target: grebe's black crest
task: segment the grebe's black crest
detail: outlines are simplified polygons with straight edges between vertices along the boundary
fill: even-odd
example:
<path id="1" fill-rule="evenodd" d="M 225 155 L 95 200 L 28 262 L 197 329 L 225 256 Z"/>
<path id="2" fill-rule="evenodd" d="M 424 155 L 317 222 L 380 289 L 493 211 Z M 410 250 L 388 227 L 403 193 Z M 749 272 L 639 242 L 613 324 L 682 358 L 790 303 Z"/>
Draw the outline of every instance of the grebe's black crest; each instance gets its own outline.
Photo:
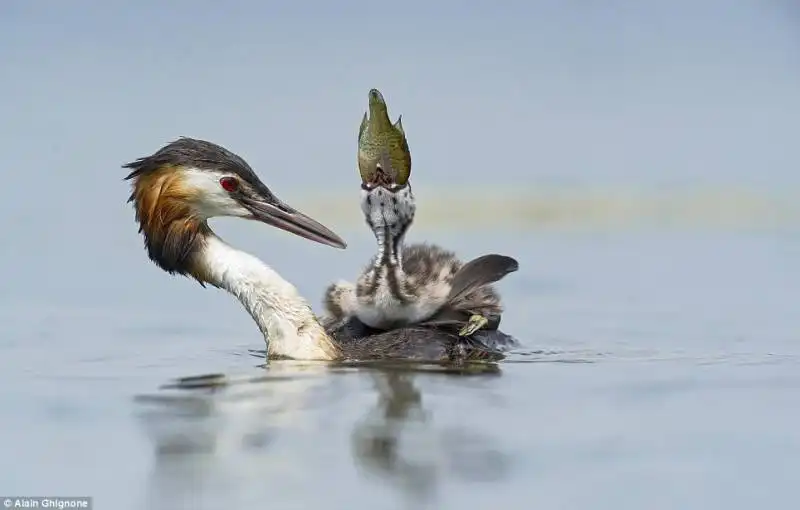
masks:
<path id="1" fill-rule="evenodd" d="M 204 140 L 182 137 L 172 142 L 167 144 L 152 155 L 139 158 L 132 162 L 122 166 L 132 170 L 125 178 L 127 180 L 160 170 L 167 166 L 190 168 L 194 167 L 203 170 L 226 172 L 235 174 L 260 192 L 266 197 L 272 196 L 271 191 L 263 184 L 247 162 L 238 155 L 215 143 Z"/>

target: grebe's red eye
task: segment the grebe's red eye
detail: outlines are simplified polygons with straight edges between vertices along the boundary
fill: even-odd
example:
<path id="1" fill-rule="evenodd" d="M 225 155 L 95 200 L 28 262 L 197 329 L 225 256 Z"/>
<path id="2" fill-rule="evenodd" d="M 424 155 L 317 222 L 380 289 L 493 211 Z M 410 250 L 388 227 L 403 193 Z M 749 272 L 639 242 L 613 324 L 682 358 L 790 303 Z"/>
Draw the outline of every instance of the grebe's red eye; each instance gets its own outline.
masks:
<path id="1" fill-rule="evenodd" d="M 221 178 L 219 182 L 222 188 L 228 192 L 234 192 L 238 190 L 239 184 L 238 180 L 233 177 L 227 176 Z"/>

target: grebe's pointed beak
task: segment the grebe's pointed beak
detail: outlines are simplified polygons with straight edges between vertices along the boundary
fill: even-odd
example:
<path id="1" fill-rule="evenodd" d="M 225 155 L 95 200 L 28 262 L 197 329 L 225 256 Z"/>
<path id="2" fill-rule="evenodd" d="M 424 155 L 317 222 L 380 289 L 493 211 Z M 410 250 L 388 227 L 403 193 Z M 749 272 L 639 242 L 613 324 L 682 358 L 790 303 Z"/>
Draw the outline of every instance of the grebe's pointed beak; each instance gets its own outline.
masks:
<path id="1" fill-rule="evenodd" d="M 242 205 L 248 209 L 254 219 L 310 240 L 337 248 L 344 249 L 348 246 L 342 238 L 319 222 L 284 203 L 273 195 L 267 199 L 249 196 L 239 198 Z"/>

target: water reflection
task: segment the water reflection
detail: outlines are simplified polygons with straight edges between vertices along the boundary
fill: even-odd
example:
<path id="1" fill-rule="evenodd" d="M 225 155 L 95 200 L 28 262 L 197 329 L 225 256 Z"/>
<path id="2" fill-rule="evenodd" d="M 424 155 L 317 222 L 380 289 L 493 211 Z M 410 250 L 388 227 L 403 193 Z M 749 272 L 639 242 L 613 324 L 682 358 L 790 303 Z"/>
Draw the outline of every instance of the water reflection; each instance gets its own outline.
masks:
<path id="1" fill-rule="evenodd" d="M 163 386 L 157 394 L 137 396 L 137 416 L 153 445 L 154 455 L 143 507 L 149 509 L 172 508 L 216 509 L 229 507 L 250 508 L 258 504 L 259 490 L 272 475 L 291 463 L 284 457 L 271 452 L 279 436 L 290 428 L 302 431 L 304 410 L 314 405 L 313 396 L 325 388 L 325 368 L 322 364 L 282 362 L 273 364 L 259 375 L 239 378 L 220 375 L 183 378 Z"/>
<path id="2" fill-rule="evenodd" d="M 165 386 L 156 394 L 137 397 L 137 414 L 154 447 L 153 465 L 147 483 L 145 507 L 154 509 L 191 507 L 197 509 L 231 507 L 250 508 L 269 498 L 274 502 L 304 500 L 314 506 L 325 503 L 324 496 L 307 491 L 308 479 L 323 476 L 333 485 L 355 465 L 355 475 L 418 502 L 434 500 L 447 481 L 493 481 L 508 474 L 509 455 L 498 450 L 492 439 L 468 428 L 468 422 L 459 420 L 455 425 L 436 425 L 436 409 L 426 404 L 420 382 L 449 378 L 454 388 L 446 393 L 469 404 L 469 391 L 480 391 L 458 383 L 466 376 L 498 377 L 501 373 L 497 365 L 481 364 L 463 366 L 357 363 L 335 365 L 283 362 L 269 364 L 260 374 L 239 379 L 220 376 L 185 378 Z M 374 391 L 378 401 L 367 412 L 343 413 L 335 406 L 364 400 L 364 377 L 370 379 L 366 391 Z M 328 424 L 339 416 L 346 421 L 344 432 L 350 431 L 351 454 L 341 448 L 341 437 Z M 354 415 L 363 415 L 353 423 L 347 419 Z"/>
<path id="3" fill-rule="evenodd" d="M 386 480 L 406 495 L 416 500 L 433 500 L 448 475 L 464 479 L 481 480 L 494 480 L 505 475 L 508 468 L 508 456 L 493 447 L 491 439 L 469 430 L 463 425 L 456 428 L 439 428 L 434 423 L 434 413 L 423 406 L 423 395 L 414 382 L 420 372 L 394 368 L 372 373 L 378 400 L 373 410 L 357 424 L 352 436 L 354 459 L 364 474 Z M 481 365 L 482 369 L 469 372 L 458 371 L 458 375 L 501 375 L 497 365 Z M 454 375 L 453 370 L 443 373 Z"/>

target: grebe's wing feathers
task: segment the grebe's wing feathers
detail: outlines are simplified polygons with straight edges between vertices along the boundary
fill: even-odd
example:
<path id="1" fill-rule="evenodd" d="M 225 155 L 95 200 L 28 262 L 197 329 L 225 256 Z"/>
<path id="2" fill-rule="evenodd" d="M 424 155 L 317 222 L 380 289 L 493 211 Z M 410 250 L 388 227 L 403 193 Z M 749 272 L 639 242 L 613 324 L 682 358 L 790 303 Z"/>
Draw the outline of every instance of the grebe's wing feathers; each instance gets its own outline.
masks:
<path id="1" fill-rule="evenodd" d="M 452 303 L 465 295 L 473 289 L 496 282 L 512 272 L 517 271 L 519 267 L 518 263 L 514 258 L 497 254 L 489 254 L 474 259 L 463 265 L 453 277 L 452 286 L 447 299 L 447 303 Z"/>
<path id="2" fill-rule="evenodd" d="M 477 288 L 498 281 L 508 274 L 518 270 L 518 263 L 514 258 L 496 254 L 489 254 L 474 259 L 464 264 L 454 276 L 451 289 L 446 302 L 434 315 L 420 324 L 427 327 L 448 328 L 453 328 L 457 331 L 469 321 L 472 311 L 464 308 L 463 303 L 458 303 L 458 300 Z M 482 328 L 491 331 L 495 331 L 500 327 L 501 315 L 490 314 L 484 316 L 489 322 Z"/>
<path id="3" fill-rule="evenodd" d="M 413 325 L 386 331 L 374 329 L 365 325 L 354 316 L 327 331 L 341 346 L 346 358 L 362 360 L 375 359 L 404 359 L 414 361 L 468 361 L 472 360 L 499 361 L 506 356 L 493 345 L 495 337 L 479 331 L 482 335 L 476 334 L 469 338 L 462 338 L 457 335 L 458 327 L 442 329 L 425 325 Z M 494 332 L 502 336 L 500 344 L 505 345 L 505 334 Z"/>

